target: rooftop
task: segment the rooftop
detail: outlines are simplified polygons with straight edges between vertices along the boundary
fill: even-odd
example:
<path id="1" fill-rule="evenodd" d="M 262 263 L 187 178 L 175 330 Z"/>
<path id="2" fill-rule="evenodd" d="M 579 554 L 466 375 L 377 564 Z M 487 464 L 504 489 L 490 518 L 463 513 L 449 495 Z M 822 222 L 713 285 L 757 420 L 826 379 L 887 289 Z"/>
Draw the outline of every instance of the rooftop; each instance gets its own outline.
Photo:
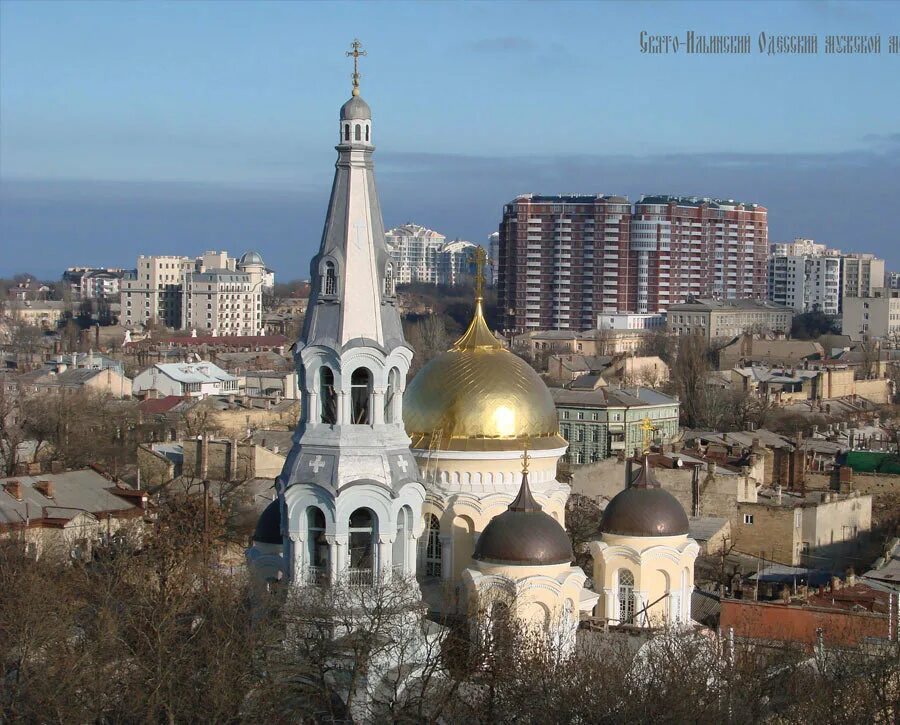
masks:
<path id="1" fill-rule="evenodd" d="M 554 388 L 549 389 L 557 406 L 614 407 L 640 407 L 678 404 L 677 399 L 652 389 L 643 387 L 625 388 L 602 387 L 594 390 L 587 389 L 577 390 Z"/>
<path id="2" fill-rule="evenodd" d="M 136 491 L 116 484 L 91 468 L 54 474 L 42 474 L 38 477 L 26 476 L 14 476 L 0 479 L 0 527 L 22 525 L 28 520 L 35 523 L 43 519 L 69 520 L 81 512 L 98 513 L 123 513 L 138 510 Z M 38 487 L 39 482 L 49 482 L 52 488 L 52 498 L 41 492 Z M 11 489 L 15 481 L 20 484 L 21 501 L 12 495 Z"/>

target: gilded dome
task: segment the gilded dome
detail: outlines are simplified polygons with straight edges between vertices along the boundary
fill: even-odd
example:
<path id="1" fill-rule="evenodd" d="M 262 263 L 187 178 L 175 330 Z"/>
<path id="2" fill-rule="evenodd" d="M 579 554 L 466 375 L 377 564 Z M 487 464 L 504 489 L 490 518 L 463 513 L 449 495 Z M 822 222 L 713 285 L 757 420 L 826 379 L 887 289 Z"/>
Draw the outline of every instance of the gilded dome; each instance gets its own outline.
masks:
<path id="1" fill-rule="evenodd" d="M 440 450 L 520 450 L 522 437 L 530 439 L 528 444 L 531 449 L 563 448 L 568 444 L 559 436 L 557 413 L 549 390 L 530 365 L 502 347 L 485 322 L 479 299 L 474 317 L 468 329 L 450 350 L 431 360 L 414 378 L 404 394 L 404 423 L 414 448 L 423 449 L 434 448 Z"/>

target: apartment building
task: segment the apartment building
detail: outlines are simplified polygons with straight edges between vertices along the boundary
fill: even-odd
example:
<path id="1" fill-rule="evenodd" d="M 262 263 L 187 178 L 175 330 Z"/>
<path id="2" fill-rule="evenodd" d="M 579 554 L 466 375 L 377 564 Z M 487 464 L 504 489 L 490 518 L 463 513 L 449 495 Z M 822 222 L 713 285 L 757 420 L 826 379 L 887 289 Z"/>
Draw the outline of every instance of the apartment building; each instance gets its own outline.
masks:
<path id="1" fill-rule="evenodd" d="M 839 312 L 841 296 L 841 280 L 842 258 L 833 250 L 828 253 L 789 255 L 772 254 L 769 259 L 768 267 L 769 285 L 769 299 L 774 303 L 788 307 L 800 313 L 819 311 L 835 316 Z"/>
<path id="2" fill-rule="evenodd" d="M 767 210 L 760 205 L 729 200 L 690 197 L 652 196 L 643 198 L 636 204 L 632 224 L 632 250 L 638 254 L 637 312 L 654 312 L 667 310 L 670 305 L 685 301 L 692 296 L 707 296 L 719 299 L 766 298 L 768 238 Z"/>
<path id="3" fill-rule="evenodd" d="M 809 239 L 797 238 L 793 242 L 772 244 L 768 264 L 768 297 L 774 302 L 790 307 L 798 312 L 820 311 L 830 315 L 840 314 L 844 297 L 868 297 L 874 289 L 885 287 L 885 262 L 871 254 L 845 253 Z"/>
<path id="4" fill-rule="evenodd" d="M 437 275 L 438 283 L 453 286 L 459 284 L 467 277 L 472 277 L 474 261 L 473 255 L 476 245 L 470 242 L 462 240 L 454 240 L 445 244 L 441 249 L 438 259 L 438 271 Z"/>
<path id="5" fill-rule="evenodd" d="M 447 242 L 445 235 L 414 223 L 408 223 L 389 230 L 384 234 L 387 246 L 394 262 L 394 279 L 397 284 L 421 283 L 455 285 L 459 283 L 469 270 L 471 254 L 477 245 L 460 239 Z"/>
<path id="6" fill-rule="evenodd" d="M 100 299 L 118 299 L 121 289 L 121 281 L 126 271 L 121 268 L 95 267 L 70 267 L 65 270 L 62 277 L 63 281 L 68 283 L 73 300 Z"/>
<path id="7" fill-rule="evenodd" d="M 603 387 L 594 390 L 550 388 L 558 414 L 560 434 L 570 443 L 564 460 L 575 465 L 597 462 L 621 452 L 644 448 L 649 443 L 661 444 L 670 442 L 678 436 L 680 403 L 677 398 L 668 396 L 646 387 L 619 388 Z"/>
<path id="8" fill-rule="evenodd" d="M 632 206 L 626 198 L 614 196 L 544 196 L 528 194 L 520 196 L 505 206 L 499 232 L 498 270 L 497 277 L 499 304 L 506 314 L 506 329 L 518 331 L 557 329 L 583 330 L 593 328 L 597 314 L 604 311 L 633 310 L 628 301 L 636 298 L 637 272 L 628 246 Z"/>
<path id="9" fill-rule="evenodd" d="M 197 329 L 219 335 L 258 335 L 262 329 L 262 291 L 274 282 L 273 275 L 257 252 L 247 252 L 239 259 L 231 258 L 226 251 L 209 251 L 196 258 L 181 256 L 140 256 L 135 271 L 127 273 L 122 280 L 121 303 L 121 319 L 124 327 L 131 328 L 154 321 L 176 329 Z"/>
<path id="10" fill-rule="evenodd" d="M 790 332 L 793 315 L 793 311 L 783 306 L 764 300 L 741 299 L 731 300 L 720 300 L 700 297 L 681 304 L 672 305 L 667 313 L 667 324 L 669 331 L 679 335 L 701 334 L 708 343 L 714 340 L 730 339 L 751 331 L 779 333 L 786 333 Z"/>
<path id="11" fill-rule="evenodd" d="M 842 297 L 867 297 L 872 295 L 875 289 L 880 289 L 886 287 L 885 261 L 870 254 L 862 254 L 854 253 L 844 255 L 842 267 Z"/>
<path id="12" fill-rule="evenodd" d="M 489 252 L 488 256 L 490 268 L 490 277 L 489 275 L 490 286 L 497 287 L 497 279 L 499 264 L 499 232 L 493 232 L 488 236 Z"/>
<path id="13" fill-rule="evenodd" d="M 767 210 L 759 205 L 705 198 L 658 196 L 644 197 L 634 205 L 621 196 L 543 196 L 526 194 L 505 205 L 499 232 L 498 257 L 498 287 L 500 307 L 507 312 L 506 327 L 519 331 L 533 329 L 590 329 L 603 313 L 627 312 L 654 315 L 694 295 L 727 299 L 766 297 Z"/>
<path id="14" fill-rule="evenodd" d="M 900 340 L 900 289 L 881 288 L 872 290 L 872 295 L 867 297 L 846 297 L 843 302 L 842 317 L 842 333 L 849 336 L 854 340 L 881 339 Z"/>

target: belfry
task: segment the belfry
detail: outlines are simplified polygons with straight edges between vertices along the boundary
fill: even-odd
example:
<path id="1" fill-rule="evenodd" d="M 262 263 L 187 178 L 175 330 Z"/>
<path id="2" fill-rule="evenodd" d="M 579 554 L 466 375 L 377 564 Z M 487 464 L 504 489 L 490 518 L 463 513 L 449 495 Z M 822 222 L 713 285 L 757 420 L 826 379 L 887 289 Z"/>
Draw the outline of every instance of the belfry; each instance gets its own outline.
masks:
<path id="1" fill-rule="evenodd" d="M 312 292 L 301 335 L 293 350 L 302 396 L 302 412 L 285 466 L 276 482 L 279 497 L 261 517 L 248 558 L 258 575 L 300 586 L 342 581 L 355 585 L 373 584 L 395 575 L 412 576 L 416 570 L 416 541 L 422 530 L 421 509 L 425 493 L 403 424 L 403 395 L 413 350 L 405 343 L 396 302 L 393 267 L 386 245 L 373 168 L 373 129 L 371 109 L 359 94 L 360 41 L 354 41 L 351 52 L 354 62 L 352 97 L 340 108 L 335 174 L 320 247 L 311 264 Z"/>

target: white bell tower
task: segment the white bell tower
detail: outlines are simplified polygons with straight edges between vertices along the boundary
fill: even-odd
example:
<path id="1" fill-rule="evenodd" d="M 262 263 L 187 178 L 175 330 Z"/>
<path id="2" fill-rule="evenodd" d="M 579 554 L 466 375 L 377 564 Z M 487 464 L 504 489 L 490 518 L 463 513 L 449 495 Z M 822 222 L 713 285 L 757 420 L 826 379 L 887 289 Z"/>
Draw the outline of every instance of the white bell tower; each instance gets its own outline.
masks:
<path id="1" fill-rule="evenodd" d="M 294 354 L 302 395 L 302 411 L 292 448 L 277 483 L 280 502 L 285 577 L 293 586 L 318 585 L 340 581 L 363 586 L 396 575 L 415 576 L 416 540 L 423 529 L 421 510 L 425 493 L 403 424 L 402 399 L 413 351 L 405 342 L 395 296 L 393 266 L 384 239 L 384 231 L 373 171 L 372 116 L 368 104 L 359 96 L 358 58 L 366 54 L 355 40 L 349 55 L 354 58 L 353 95 L 340 109 L 340 137 L 332 192 L 319 251 L 311 263 L 312 292 L 303 330 Z"/>

